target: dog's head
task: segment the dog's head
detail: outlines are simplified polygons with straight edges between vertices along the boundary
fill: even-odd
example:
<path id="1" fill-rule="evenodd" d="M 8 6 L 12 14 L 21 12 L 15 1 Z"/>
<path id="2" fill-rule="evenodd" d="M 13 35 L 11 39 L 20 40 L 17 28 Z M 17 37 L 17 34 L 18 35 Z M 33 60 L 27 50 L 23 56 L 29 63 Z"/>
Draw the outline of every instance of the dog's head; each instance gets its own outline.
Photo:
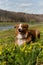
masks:
<path id="1" fill-rule="evenodd" d="M 28 24 L 18 24 L 14 27 L 17 29 L 19 33 L 23 33 L 27 31 L 28 29 Z"/>

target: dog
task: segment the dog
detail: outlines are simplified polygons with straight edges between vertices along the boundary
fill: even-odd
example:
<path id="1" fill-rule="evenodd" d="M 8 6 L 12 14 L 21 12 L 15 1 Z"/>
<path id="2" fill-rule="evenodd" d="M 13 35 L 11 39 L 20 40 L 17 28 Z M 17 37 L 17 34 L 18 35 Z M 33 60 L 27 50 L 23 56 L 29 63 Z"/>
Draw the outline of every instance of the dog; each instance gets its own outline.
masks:
<path id="1" fill-rule="evenodd" d="M 38 37 L 39 39 L 40 35 L 40 34 L 38 30 L 30 30 L 28 29 L 29 25 L 27 24 L 16 24 L 15 29 L 16 27 L 16 44 L 20 46 L 21 45 L 22 45 L 26 43 L 30 43 L 32 41 L 36 41 L 34 40 Z"/>
<path id="2" fill-rule="evenodd" d="M 29 32 L 30 32 L 32 36 L 32 40 L 34 43 L 36 39 L 40 39 L 40 31 L 35 29 L 30 29 Z"/>
<path id="3" fill-rule="evenodd" d="M 15 29 L 16 27 L 16 42 L 18 45 L 22 45 L 26 43 L 28 43 L 32 40 L 32 36 L 30 32 L 28 32 L 28 29 L 29 25 L 27 24 L 16 24 Z"/>

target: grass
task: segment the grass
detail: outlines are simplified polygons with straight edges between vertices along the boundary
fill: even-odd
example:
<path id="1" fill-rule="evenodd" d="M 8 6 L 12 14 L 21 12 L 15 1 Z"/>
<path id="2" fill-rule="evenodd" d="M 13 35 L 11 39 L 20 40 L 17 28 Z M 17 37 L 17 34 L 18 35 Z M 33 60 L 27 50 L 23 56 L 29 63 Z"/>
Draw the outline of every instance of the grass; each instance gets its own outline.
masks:
<path id="1" fill-rule="evenodd" d="M 14 30 L 9 30 L 5 31 L 0 31 L 0 44 L 3 43 L 1 44 L 5 43 L 9 43 L 14 41 L 15 35 Z"/>
<path id="2" fill-rule="evenodd" d="M 14 45 L 15 41 L 15 29 L 13 29 L 5 31 L 0 31 L 0 65 L 35 65 L 37 62 L 37 65 L 39 65 L 43 64 L 43 25 L 38 25 L 40 26 L 36 25 L 38 26 L 30 26 L 30 29 L 39 29 L 40 31 L 40 36 L 41 34 L 40 39 L 41 40 L 36 40 L 36 42 L 34 43 L 30 42 L 32 43 L 28 45 L 26 44 L 23 46 L 19 47 Z"/>
<path id="3" fill-rule="evenodd" d="M 11 23 L 13 22 L 0 22 L 0 26 L 12 25 L 16 24 L 14 23 L 16 22 Z"/>

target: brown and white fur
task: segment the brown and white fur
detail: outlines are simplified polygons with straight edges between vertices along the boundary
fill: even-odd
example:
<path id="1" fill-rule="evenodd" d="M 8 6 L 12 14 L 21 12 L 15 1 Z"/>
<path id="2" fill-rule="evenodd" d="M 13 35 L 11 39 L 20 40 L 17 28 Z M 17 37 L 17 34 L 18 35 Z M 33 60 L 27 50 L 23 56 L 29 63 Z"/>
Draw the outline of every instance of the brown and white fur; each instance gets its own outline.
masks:
<path id="1" fill-rule="evenodd" d="M 36 39 L 40 39 L 40 31 L 36 29 L 31 29 L 29 30 L 32 36 L 32 40 L 34 43 Z"/>
<path id="2" fill-rule="evenodd" d="M 14 27 L 16 27 L 16 44 L 20 45 L 19 46 L 24 44 L 25 43 L 30 43 L 31 41 L 35 41 L 35 39 L 40 37 L 40 32 L 37 30 L 29 30 L 28 28 L 28 24 L 18 24 Z"/>
<path id="3" fill-rule="evenodd" d="M 28 24 L 17 24 L 16 27 L 16 43 L 19 45 L 21 45 L 27 42 L 30 42 L 32 38 L 30 37 L 32 37 L 30 33 L 28 35 Z"/>

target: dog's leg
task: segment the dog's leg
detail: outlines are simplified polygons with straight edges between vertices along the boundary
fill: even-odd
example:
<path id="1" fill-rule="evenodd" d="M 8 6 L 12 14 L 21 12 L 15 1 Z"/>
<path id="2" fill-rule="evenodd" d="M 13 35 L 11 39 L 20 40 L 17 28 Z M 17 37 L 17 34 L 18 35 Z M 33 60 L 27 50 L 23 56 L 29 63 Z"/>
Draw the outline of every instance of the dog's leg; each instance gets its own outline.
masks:
<path id="1" fill-rule="evenodd" d="M 32 36 L 31 36 L 26 39 L 26 43 L 30 43 L 32 40 Z"/>

